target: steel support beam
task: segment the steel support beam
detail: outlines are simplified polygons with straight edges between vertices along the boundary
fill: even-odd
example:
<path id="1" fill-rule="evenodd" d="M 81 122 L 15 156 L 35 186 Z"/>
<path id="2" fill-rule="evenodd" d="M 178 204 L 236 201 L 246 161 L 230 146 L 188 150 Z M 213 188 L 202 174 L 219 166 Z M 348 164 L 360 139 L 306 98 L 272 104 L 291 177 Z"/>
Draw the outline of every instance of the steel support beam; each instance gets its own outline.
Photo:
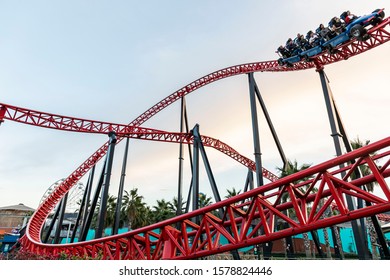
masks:
<path id="1" fill-rule="evenodd" d="M 214 176 L 212 172 L 210 164 L 203 145 L 199 131 L 199 125 L 196 125 L 193 130 L 194 142 L 196 141 L 205 166 L 206 171 L 212 190 L 216 203 L 221 201 L 221 199 L 216 183 Z"/>
<path id="2" fill-rule="evenodd" d="M 192 211 L 199 209 L 199 141 L 194 140 L 193 147 L 193 156 L 192 175 Z"/>
<path id="3" fill-rule="evenodd" d="M 256 97 L 256 85 L 253 72 L 248 74 L 249 85 L 250 105 L 251 110 L 252 128 L 253 138 L 254 152 L 256 168 L 256 179 L 257 187 L 263 186 L 264 182 L 262 172 L 262 167 L 261 152 L 260 143 L 259 130 L 257 110 Z M 258 259 L 262 259 L 264 247 L 267 251 L 267 244 L 262 244 L 261 250 L 258 254 Z"/>
<path id="4" fill-rule="evenodd" d="M 111 176 L 112 166 L 115 148 L 115 145 L 117 141 L 116 135 L 114 132 L 110 132 L 109 135 L 110 140 L 109 141 L 109 145 L 107 155 L 107 163 L 105 167 L 104 175 L 104 179 L 103 183 L 100 203 L 98 219 L 98 224 L 96 232 L 95 238 L 102 238 L 105 225 L 106 210 L 109 192 L 109 188 Z"/>
<path id="5" fill-rule="evenodd" d="M 57 223 L 54 240 L 53 243 L 56 244 L 60 243 L 60 236 L 62 225 L 64 218 L 66 207 L 68 195 L 68 193 L 66 193 L 62 199 L 58 218 Z"/>
<path id="6" fill-rule="evenodd" d="M 342 152 L 341 141 L 343 140 L 343 136 L 340 130 L 339 123 L 337 120 L 336 111 L 333 98 L 329 88 L 329 84 L 323 69 L 319 69 L 318 72 L 319 73 L 327 111 L 334 145 L 336 151 L 336 155 L 339 156 L 343 154 Z M 367 240 L 361 220 L 352 220 L 351 222 L 354 236 L 358 253 L 359 259 L 370 259 L 369 251 L 367 245 Z M 355 210 L 356 208 L 355 201 L 351 197 L 347 195 L 346 197 L 348 205 L 349 210 Z"/>
<path id="7" fill-rule="evenodd" d="M 283 163 L 284 168 L 285 167 L 287 163 L 287 159 L 279 139 L 272 121 L 265 103 L 260 93 L 260 91 L 255 80 L 253 78 L 255 92 L 258 100 L 263 112 L 268 125 L 279 153 Z"/>
<path id="8" fill-rule="evenodd" d="M 125 149 L 123 158 L 121 176 L 118 190 L 117 205 L 116 203 L 115 216 L 114 225 L 112 231 L 112 235 L 116 235 L 118 233 L 120 220 L 120 216 L 121 212 L 122 202 L 126 173 L 127 161 L 129 145 L 129 138 L 127 138 L 126 141 Z"/>
<path id="9" fill-rule="evenodd" d="M 90 205 L 90 201 L 93 183 L 95 170 L 96 165 L 93 165 L 93 166 L 89 174 L 89 177 L 86 188 L 86 204 L 83 213 L 83 219 L 80 230 L 79 237 L 79 241 L 86 227 L 86 225 L 88 218 L 89 208 L 91 207 Z"/>
<path id="10" fill-rule="evenodd" d="M 372 221 L 374 228 L 378 238 L 378 243 L 380 244 L 383 255 L 385 259 L 390 259 L 390 252 L 385 237 L 378 219 L 376 215 L 370 217 Z M 331 92 L 330 93 L 331 95 L 333 100 L 333 104 L 335 111 L 336 116 L 338 125 L 340 129 L 340 131 L 343 136 L 343 141 L 347 152 L 351 152 L 352 150 L 351 144 L 348 137 L 343 123 L 336 103 Z M 363 203 L 364 203 L 362 199 L 358 199 L 358 208 L 360 208 L 364 207 Z M 362 177 L 362 173 L 357 170 L 356 175 L 358 178 Z M 367 206 L 371 206 L 371 202 L 367 201 L 365 203 Z M 361 186 L 365 189 L 367 189 L 365 185 Z M 361 221 L 365 221 L 364 217 Z M 375 250 L 374 246 L 372 250 Z M 351 162 L 354 163 L 354 161 Z"/>
<path id="11" fill-rule="evenodd" d="M 248 74 L 249 84 L 250 105 L 251 109 L 252 126 L 253 138 L 254 152 L 256 168 L 256 179 L 257 187 L 264 185 L 264 183 L 262 173 L 262 168 L 261 151 L 260 146 L 259 127 L 258 122 L 257 111 L 255 91 L 255 83 L 254 76 L 253 72 L 252 72 Z"/>
<path id="12" fill-rule="evenodd" d="M 49 226 L 47 233 L 43 240 L 43 243 L 47 243 L 50 237 L 50 235 L 53 229 L 61 208 L 62 202 L 62 198 L 60 202 L 57 206 L 55 211 L 53 215 L 50 223 Z"/>
<path id="13" fill-rule="evenodd" d="M 89 185 L 89 183 L 90 177 L 87 182 L 86 188 L 84 190 L 83 196 L 81 202 L 78 213 L 75 223 L 72 233 L 70 241 L 70 243 L 73 243 L 76 236 L 77 230 L 78 230 L 80 221 L 83 215 L 84 211 L 85 208 L 88 207 L 87 196 L 87 189 Z"/>
<path id="14" fill-rule="evenodd" d="M 79 238 L 81 242 L 82 241 L 85 241 L 89 231 L 93 217 L 97 204 L 103 183 L 105 166 L 106 166 L 107 162 L 107 157 L 106 157 L 101 173 L 94 195 L 92 199 L 90 208 L 83 227 L 82 232 Z"/>
<path id="15" fill-rule="evenodd" d="M 254 188 L 253 176 L 253 172 L 252 170 L 248 168 L 247 178 L 246 179 L 244 187 L 244 192 L 248 191 L 249 190 L 253 190 Z"/>
<path id="16" fill-rule="evenodd" d="M 334 246 L 335 255 L 340 259 L 344 259 L 343 248 L 342 249 L 342 244 L 338 244 L 339 234 L 337 226 L 333 226 L 332 228 L 331 226 L 331 234 Z"/>
<path id="17" fill-rule="evenodd" d="M 216 202 L 220 202 L 221 198 L 216 184 L 215 179 L 210 166 L 201 138 L 199 131 L 199 126 L 200 125 L 196 124 L 192 131 L 192 134 L 194 138 L 194 144 L 193 142 L 194 149 L 193 156 L 194 154 L 193 161 L 193 177 L 192 182 L 193 182 L 192 186 L 193 192 L 192 191 L 193 196 L 192 197 L 193 211 L 199 208 L 199 154 L 201 154 L 207 175 L 210 183 L 214 198 Z"/>
<path id="18" fill-rule="evenodd" d="M 182 214 L 183 196 L 182 194 L 183 190 L 183 163 L 184 159 L 183 154 L 183 143 L 184 142 L 180 141 L 179 148 L 179 161 L 178 182 L 178 192 L 177 203 L 178 203 L 176 211 L 176 215 L 180 215 Z M 184 133 L 185 121 L 185 116 L 186 108 L 185 99 L 184 95 L 181 99 L 181 104 L 180 125 L 180 133 Z"/>
<path id="19" fill-rule="evenodd" d="M 204 146 L 202 142 L 200 133 L 199 132 L 199 125 L 197 124 L 192 131 L 192 133 L 194 137 L 194 146 L 196 142 L 198 151 L 201 154 L 208 178 L 211 186 L 214 197 L 216 203 L 221 202 L 221 198 L 215 179 L 208 159 Z M 233 259 L 237 260 L 241 259 L 237 250 L 232 250 L 231 253 L 233 257 Z M 223 218 L 224 214 L 222 208 L 217 211 L 219 218 Z M 198 193 L 196 199 L 199 199 L 199 190 L 198 188 Z M 231 229 L 227 228 L 228 232 L 231 233 Z"/>

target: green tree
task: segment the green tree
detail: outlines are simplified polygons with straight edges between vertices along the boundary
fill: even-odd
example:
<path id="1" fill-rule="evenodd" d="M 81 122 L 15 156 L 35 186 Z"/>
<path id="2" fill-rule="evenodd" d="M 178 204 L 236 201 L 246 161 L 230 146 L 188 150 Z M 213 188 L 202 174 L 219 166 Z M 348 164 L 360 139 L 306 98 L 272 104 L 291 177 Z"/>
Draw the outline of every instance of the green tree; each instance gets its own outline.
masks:
<path id="1" fill-rule="evenodd" d="M 358 136 L 357 138 L 351 141 L 351 146 L 353 150 L 358 149 L 368 145 L 370 142 L 370 140 L 361 141 Z M 365 165 L 360 165 L 359 168 L 362 176 L 366 176 L 371 174 L 371 171 L 367 164 L 363 164 Z M 373 192 L 374 190 L 374 188 L 377 183 L 378 182 L 371 182 L 366 184 L 367 189 L 369 192 Z M 371 156 L 375 156 L 376 154 L 377 153 L 373 153 L 369 155 Z M 356 178 L 356 176 L 353 176 L 353 178 Z"/>
<path id="2" fill-rule="evenodd" d="M 150 208 L 146 206 L 146 204 L 143 200 L 143 196 L 139 195 L 137 187 L 129 191 L 131 192 L 125 191 L 123 198 L 122 208 L 127 218 L 127 222 L 129 230 L 136 229 L 147 225 L 151 223 L 151 213 Z"/>
<path id="3" fill-rule="evenodd" d="M 369 216 L 367 219 L 367 225 L 369 236 L 372 245 L 377 243 L 377 238 L 375 229 L 371 218 Z M 358 136 L 357 138 L 351 141 L 351 146 L 353 150 L 358 149 L 368 145 L 370 142 L 370 140 L 361 141 Z M 368 165 L 364 164 L 359 166 L 359 168 L 360 172 L 363 177 L 371 174 L 372 173 Z M 375 187 L 378 183 L 376 181 L 365 184 L 366 187 L 368 192 L 373 192 Z M 379 255 L 376 248 L 372 246 L 373 259 L 379 259 Z M 357 176 L 353 174 L 351 179 L 355 179 Z M 374 157 L 377 153 L 373 153 L 369 155 Z"/>
<path id="4" fill-rule="evenodd" d="M 286 166 L 284 167 L 277 167 L 278 172 L 279 170 L 280 176 L 281 177 L 285 177 L 296 173 L 304 170 L 310 167 L 312 165 L 310 164 L 303 164 L 299 166 L 298 162 L 295 160 L 293 161 L 287 160 Z M 295 184 L 306 181 L 312 178 L 313 177 L 309 176 L 300 179 L 293 182 Z"/>
<path id="5" fill-rule="evenodd" d="M 238 191 L 233 187 L 231 190 L 227 189 L 226 192 L 227 190 L 227 195 L 225 197 L 226 199 L 236 196 L 241 193 L 241 190 L 238 190 Z"/>
<path id="6" fill-rule="evenodd" d="M 153 220 L 155 223 L 166 220 L 175 216 L 176 213 L 173 211 L 173 207 L 171 202 L 168 202 L 163 199 L 161 200 L 157 200 L 157 205 L 155 206 L 153 206 L 153 211 L 152 209 L 153 215 Z"/>
<path id="7" fill-rule="evenodd" d="M 206 194 L 200 193 L 199 194 L 199 208 L 201 208 L 212 204 L 212 198 L 207 196 Z"/>
<path id="8" fill-rule="evenodd" d="M 171 210 L 175 213 L 178 213 L 179 203 L 178 198 L 176 197 L 174 197 L 170 205 L 171 206 Z M 180 213 L 185 213 L 186 208 L 186 204 L 185 200 L 184 203 L 182 198 L 182 202 L 181 209 Z"/>
<path id="9" fill-rule="evenodd" d="M 114 223 L 115 217 L 115 213 L 117 201 L 117 197 L 113 196 L 114 195 L 109 195 L 107 202 L 107 205 L 105 219 L 105 227 L 112 227 Z"/>
<path id="10" fill-rule="evenodd" d="M 311 166 L 310 164 L 305 164 L 299 165 L 297 161 L 295 160 L 293 161 L 287 160 L 286 166 L 282 167 L 276 167 L 280 174 L 280 177 L 286 177 L 301 171 L 305 170 Z M 311 256 L 311 248 L 309 239 L 307 233 L 303 233 L 304 240 L 304 244 L 306 255 L 309 259 Z M 281 202 L 284 203 L 290 200 L 289 194 L 286 192 L 282 195 Z M 297 184 L 308 180 L 312 178 L 310 176 L 308 177 L 301 178 L 293 182 L 293 184 Z M 293 217 L 290 218 L 297 218 L 292 215 L 296 214 L 288 211 L 289 215 Z M 307 186 L 303 186 L 301 190 L 305 191 Z"/>

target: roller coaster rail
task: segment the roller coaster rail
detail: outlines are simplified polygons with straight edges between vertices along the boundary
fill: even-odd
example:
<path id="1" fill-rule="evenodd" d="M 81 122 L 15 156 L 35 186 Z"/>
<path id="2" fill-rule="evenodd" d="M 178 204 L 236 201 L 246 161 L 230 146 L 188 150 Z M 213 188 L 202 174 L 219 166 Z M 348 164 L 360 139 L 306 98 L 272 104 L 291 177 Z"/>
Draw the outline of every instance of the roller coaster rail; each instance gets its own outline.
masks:
<path id="1" fill-rule="evenodd" d="M 64 195 L 107 153 L 108 143 L 104 144 L 57 187 L 53 192 L 39 207 L 30 220 L 26 233 L 20 241 L 24 249 L 41 254 L 56 254 L 64 252 L 74 255 L 94 257 L 101 253 L 104 259 L 192 259 L 233 250 L 360 218 L 385 212 L 390 210 L 390 191 L 385 179 L 390 173 L 389 151 L 380 151 L 389 147 L 390 137 L 368 146 L 341 156 L 293 175 L 279 179 L 238 196 L 150 226 L 123 234 L 70 244 L 44 244 L 41 240 L 41 234 L 45 220 Z M 271 72 L 294 71 L 309 69 L 322 70 L 325 65 L 348 59 L 390 41 L 389 25 L 390 18 L 386 18 L 378 25 L 368 30 L 369 39 L 364 41 L 351 40 L 339 46 L 331 53 L 325 52 L 306 61 L 299 62 L 290 67 L 278 65 L 277 60 L 242 64 L 216 71 L 197 80 L 178 90 L 150 108 L 126 126 L 122 125 L 68 118 L 62 118 L 58 115 L 34 115 L 31 110 L 22 113 L 13 107 L 3 104 L 0 108 L 0 123 L 6 119 L 46 127 L 72 131 L 104 133 L 115 130 L 118 134 L 118 142 L 132 133 L 145 129 L 139 136 L 154 140 L 167 132 L 141 128 L 143 123 L 174 102 L 203 86 L 227 77 L 256 72 Z M 370 202 L 370 206 L 358 209 L 348 210 L 344 196 L 349 196 Z M 377 182 L 382 192 L 383 198 L 367 192 L 358 187 L 369 182 Z M 358 179 L 353 179 L 352 174 L 364 163 L 373 173 Z M 336 203 L 340 213 L 327 218 L 323 215 L 332 202 Z M 280 222 L 288 223 L 289 228 L 275 231 L 275 225 Z M 283 211 L 288 209 L 294 212 L 298 220 L 296 221 L 286 216 Z M 295 181 L 310 176 L 315 177 L 303 184 L 294 185 Z M 290 202 L 282 203 L 282 195 L 288 195 Z M 188 140 L 188 135 L 180 134 L 180 141 Z M 379 168 L 375 162 L 377 159 L 385 162 Z M 145 136 L 154 134 L 159 136 L 153 139 Z M 374 158 L 369 155 L 374 151 L 379 155 Z M 253 228 L 254 219 L 261 219 Z M 314 203 L 309 210 L 308 203 Z M 228 243 L 222 243 L 223 237 Z"/>
<path id="2" fill-rule="evenodd" d="M 89 241 L 61 245 L 45 244 L 25 238 L 21 241 L 24 247 L 30 251 L 40 254 L 50 254 L 54 255 L 64 252 L 71 255 L 96 257 L 100 254 L 105 259 L 189 259 L 203 257 L 278 239 L 372 215 L 385 212 L 390 210 L 390 190 L 384 179 L 390 175 L 390 137 L 373 144 L 276 181 L 226 200 L 168 220 L 126 233 Z M 371 206 L 349 211 L 344 194 L 371 202 Z M 358 187 L 371 182 L 378 182 L 384 198 L 361 189 Z M 372 173 L 361 178 L 350 180 L 352 173 L 362 165 L 368 165 Z M 333 202 L 336 203 L 339 213 L 329 217 L 323 215 Z M 39 234 L 40 230 L 39 226 L 30 222 L 30 233 Z M 289 228 L 276 231 L 274 226 L 279 223 L 287 223 Z M 285 215 L 283 211 L 289 209 L 292 216 L 297 216 L 297 221 Z M 313 179 L 294 185 L 294 182 L 307 177 L 313 177 Z M 380 169 L 375 162 L 379 160 L 384 162 Z M 282 203 L 282 197 L 287 195 L 289 202 Z M 347 173 L 342 179 L 338 177 L 342 171 Z M 265 229 L 263 234 L 255 234 L 261 228 Z M 44 211 L 37 211 L 35 215 L 41 214 L 45 217 Z M 252 226 L 256 220 L 261 219 L 253 229 Z M 378 153 L 374 158 L 369 155 L 373 153 Z M 314 187 L 319 191 L 313 192 Z M 355 164 L 348 164 L 354 160 Z M 312 203 L 311 209 L 307 206 Z M 181 225 L 176 228 L 177 222 Z M 230 233 L 227 228 L 231 229 Z"/>
<path id="3" fill-rule="evenodd" d="M 146 128 L 138 126 L 129 126 L 121 124 L 83 119 L 74 117 L 70 117 L 47 113 L 6 104 L 0 102 L 0 111 L 4 111 L 3 119 L 9 120 L 21 123 L 40 127 L 73 132 L 77 132 L 99 134 L 107 134 L 114 131 L 118 136 L 142 140 L 189 144 L 193 144 L 193 135 L 189 133 L 185 133 L 169 132 L 150 128 Z M 213 148 L 227 155 L 247 167 L 252 171 L 256 170 L 255 162 L 237 152 L 237 151 L 225 143 L 217 139 L 205 135 L 201 135 L 201 139 L 204 146 Z M 264 177 L 271 181 L 278 180 L 277 176 L 267 169 L 263 168 L 262 172 Z"/>

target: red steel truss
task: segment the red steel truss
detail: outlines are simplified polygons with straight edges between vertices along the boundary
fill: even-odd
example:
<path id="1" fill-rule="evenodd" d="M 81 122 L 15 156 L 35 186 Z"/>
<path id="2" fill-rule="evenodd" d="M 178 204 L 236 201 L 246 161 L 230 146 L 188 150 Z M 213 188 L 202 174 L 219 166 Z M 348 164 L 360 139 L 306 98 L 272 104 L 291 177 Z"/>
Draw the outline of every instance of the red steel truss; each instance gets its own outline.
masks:
<path id="1" fill-rule="evenodd" d="M 126 233 L 85 242 L 61 245 L 41 244 L 39 238 L 41 223 L 46 217 L 48 208 L 40 207 L 29 224 L 29 229 L 21 241 L 24 249 L 40 254 L 56 254 L 63 252 L 73 255 L 94 257 L 100 255 L 105 259 L 192 259 L 225 252 L 266 242 L 364 217 L 370 216 L 390 210 L 390 188 L 384 179 L 390 175 L 390 137 L 292 175 L 239 195 L 204 208 L 152 225 Z M 360 198 L 371 203 L 368 207 L 349 211 L 345 196 L 350 196 L 355 199 Z M 380 195 L 373 194 L 361 189 L 361 186 L 370 182 L 377 182 Z M 372 173 L 357 179 L 352 174 L 364 164 Z M 330 211 L 332 202 L 337 205 L 338 213 Z M 278 230 L 276 226 L 282 223 L 288 224 L 287 228 Z M 302 183 L 293 184 L 303 178 L 312 178 Z M 49 202 L 57 203 L 55 197 L 48 197 Z M 378 154 L 374 157 L 369 155 L 374 153 Z M 284 212 L 289 211 L 288 217 Z"/>
<path id="2" fill-rule="evenodd" d="M 369 155 L 369 150 L 376 151 L 389 145 L 389 138 L 375 144 L 317 166 L 299 174 L 278 180 L 263 187 L 217 204 L 170 220 L 122 235 L 67 245 L 50 245 L 41 243 L 40 234 L 46 218 L 65 193 L 103 157 L 107 151 L 107 142 L 77 168 L 39 207 L 32 217 L 22 242 L 26 249 L 41 253 L 56 253 L 63 251 L 74 254 L 95 256 L 97 252 L 102 252 L 105 259 L 153 259 L 196 258 L 281 238 L 287 236 L 390 210 L 389 189 L 384 179 L 390 173 L 388 169 L 389 161 L 379 169 Z M 302 61 L 291 67 L 281 66 L 275 61 L 248 63 L 219 70 L 203 77 L 178 90 L 147 110 L 128 125 L 117 127 L 118 135 L 122 135 L 131 127 L 135 129 L 162 110 L 177 100 L 201 87 L 224 78 L 252 72 L 262 72 L 295 71 L 313 68 L 322 69 L 325 65 L 347 59 L 390 41 L 389 25 L 390 17 L 368 31 L 370 38 L 366 41 L 352 40 L 338 47 L 333 54 L 324 53 L 312 58 L 311 61 Z M 112 130 L 111 127 L 99 127 L 102 123 L 78 123 L 69 119 L 63 120 L 45 119 L 42 115 L 36 125 L 44 125 L 59 123 L 69 130 L 73 127 L 83 130 Z M 349 212 L 345 202 L 345 194 L 371 201 L 371 206 Z M 374 180 L 379 183 L 384 194 L 384 198 L 359 190 L 358 186 Z M 360 179 L 356 179 L 348 182 L 352 170 L 357 169 L 359 164 L 369 165 L 373 174 Z M 337 174 L 329 170 L 341 164 L 349 162 L 354 157 L 358 162 L 346 169 L 349 175 L 338 180 Z M 308 191 L 303 191 L 292 183 L 305 175 L 314 175 L 315 179 L 307 183 Z M 324 217 L 327 208 L 333 201 L 340 209 L 340 214 L 330 217 Z M 274 226 L 278 220 L 285 221 L 291 226 L 287 229 L 276 231 Z M 37 120 L 26 114 L 22 117 L 16 114 L 13 120 L 18 121 L 25 117 L 24 122 L 32 124 Z M 282 211 L 289 209 L 295 213 L 297 220 L 289 219 Z M 0 109 L 0 123 L 7 117 L 6 110 L 3 105 Z M 281 204 L 281 197 L 285 192 L 290 198 L 290 202 Z M 254 219 L 260 219 L 253 230 L 249 230 Z M 180 229 L 175 229 L 170 225 L 180 223 Z M 223 216 L 219 218 L 214 214 L 217 209 Z M 235 205 L 240 201 L 248 200 L 247 204 Z M 228 245 L 222 243 L 222 237 L 228 240 Z M 273 192 L 264 196 L 260 194 L 269 191 Z M 122 140 L 124 136 L 119 136 L 117 142 Z M 313 202 L 311 210 L 309 208 L 309 202 Z"/>
<path id="3" fill-rule="evenodd" d="M 119 137 L 126 137 L 144 140 L 178 143 L 189 144 L 193 144 L 193 135 L 186 133 L 177 133 L 148 128 L 105 122 L 89 120 L 36 111 L 37 110 L 28 109 L 0 103 L 0 112 L 3 112 L 3 119 L 9 120 L 31 125 L 47 128 L 76 132 L 80 132 L 100 134 L 107 134 L 113 130 Z M 213 148 L 223 153 L 252 170 L 256 171 L 256 165 L 253 161 L 237 152 L 237 151 L 225 143 L 217 139 L 207 136 L 202 135 L 201 139 L 204 146 Z M 263 168 L 262 173 L 264 178 L 274 182 L 278 177 L 267 169 Z"/>
<path id="4" fill-rule="evenodd" d="M 382 23 L 368 31 L 370 39 L 362 42 L 354 40 L 349 41 L 344 44 L 339 46 L 335 50 L 333 55 L 326 52 L 313 57 L 311 62 L 303 61 L 295 63 L 293 67 L 280 66 L 277 61 L 270 61 L 249 63 L 233 66 L 216 71 L 192 82 L 167 97 L 146 111 L 133 121 L 129 125 L 141 125 L 146 121 L 163 109 L 184 96 L 206 85 L 224 78 L 242 74 L 247 74 L 253 72 L 271 72 L 294 71 L 303 70 L 312 68 L 321 69 L 325 65 L 340 61 L 362 53 L 387 42 L 390 40 L 390 32 L 387 30 L 390 29 L 390 17 L 382 21 Z"/>

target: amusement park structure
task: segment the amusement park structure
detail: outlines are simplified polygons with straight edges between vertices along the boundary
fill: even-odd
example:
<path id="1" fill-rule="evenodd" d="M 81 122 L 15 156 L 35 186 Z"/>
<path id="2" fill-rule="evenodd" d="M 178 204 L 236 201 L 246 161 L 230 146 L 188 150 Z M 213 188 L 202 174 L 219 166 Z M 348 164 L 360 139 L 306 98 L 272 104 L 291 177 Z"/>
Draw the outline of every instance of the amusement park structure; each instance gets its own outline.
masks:
<path id="1" fill-rule="evenodd" d="M 331 52 L 324 51 L 306 60 L 302 60 L 290 65 L 281 65 L 277 60 L 242 64 L 215 71 L 183 87 L 150 108 L 127 125 L 57 115 L 0 103 L 0 123 L 7 120 L 41 127 L 73 132 L 109 134 L 109 141 L 104 144 L 56 187 L 47 196 L 30 219 L 25 234 L 20 240 L 21 249 L 40 254 L 56 255 L 63 252 L 70 255 L 95 257 L 99 255 L 104 259 L 195 259 L 230 251 L 238 259 L 237 249 L 257 245 L 346 222 L 351 222 L 360 259 L 369 259 L 369 252 L 365 241 L 363 217 L 371 217 L 384 258 L 389 258 L 390 254 L 376 215 L 390 210 L 390 189 L 385 179 L 390 175 L 390 137 L 352 151 L 337 107 L 331 92 L 324 70 L 325 65 L 345 60 L 388 42 L 390 38 L 390 18 L 386 18 L 368 30 L 364 40 L 351 39 L 333 48 Z M 103 237 L 105 207 L 110 183 L 112 160 L 116 145 L 122 140 L 131 138 L 152 141 L 173 142 L 181 145 L 188 144 L 192 146 L 191 167 L 192 177 L 188 200 L 192 205 L 192 209 L 171 219 L 121 234 L 114 228 L 113 235 Z M 262 164 L 256 104 L 259 102 L 282 159 L 286 164 L 286 158 L 271 119 L 252 73 L 265 72 L 298 71 L 298 70 L 314 69 L 319 73 L 337 157 L 287 177 L 279 178 L 264 168 Z M 248 76 L 254 152 L 254 160 L 247 158 L 225 143 L 208 136 L 201 135 L 198 126 L 189 131 L 186 119 L 185 96 L 204 86 L 221 79 L 244 74 Z M 105 157 L 104 168 L 89 209 L 86 205 L 89 198 L 85 196 L 81 205 L 85 214 L 78 241 L 65 244 L 47 243 L 43 236 L 44 223 L 55 208 L 59 221 L 63 212 L 67 194 L 90 170 L 93 178 L 94 166 Z M 245 192 L 223 201 L 220 197 L 204 147 L 211 147 L 225 154 L 248 168 Z M 169 132 L 141 126 L 148 120 L 173 103 L 181 99 L 181 132 Z M 199 164 L 203 160 L 216 202 L 200 209 L 198 204 L 199 186 Z M 88 227 L 99 196 L 101 197 L 99 218 L 95 239 L 85 241 L 85 231 Z M 179 160 L 178 198 L 182 198 L 182 164 Z M 378 182 L 377 194 L 367 192 L 365 185 L 371 182 Z M 86 184 L 86 193 L 90 193 L 92 180 Z M 371 172 L 361 174 L 362 165 Z M 342 145 L 348 153 L 342 154 Z M 118 191 L 123 191 L 123 181 Z M 183 151 L 180 147 L 180 159 Z"/>

